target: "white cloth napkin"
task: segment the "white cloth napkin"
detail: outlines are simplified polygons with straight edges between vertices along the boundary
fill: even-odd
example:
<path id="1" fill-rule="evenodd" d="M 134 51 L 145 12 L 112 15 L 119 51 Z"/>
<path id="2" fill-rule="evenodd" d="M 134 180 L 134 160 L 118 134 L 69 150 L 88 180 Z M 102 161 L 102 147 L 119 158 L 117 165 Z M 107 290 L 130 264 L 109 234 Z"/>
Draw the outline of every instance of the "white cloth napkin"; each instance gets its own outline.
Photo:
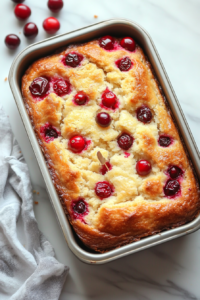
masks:
<path id="1" fill-rule="evenodd" d="M 7 117 L 0 107 L 0 299 L 23 300 L 55 300 L 59 298 L 64 283 L 69 270 L 69 268 L 58 262 L 54 257 L 54 251 L 51 245 L 39 230 L 34 214 L 33 207 L 32 187 L 30 181 L 28 169 L 16 141 L 13 136 Z M 24 237 L 25 242 L 23 246 L 18 238 L 17 231 L 17 225 L 20 217 L 23 223 Z"/>

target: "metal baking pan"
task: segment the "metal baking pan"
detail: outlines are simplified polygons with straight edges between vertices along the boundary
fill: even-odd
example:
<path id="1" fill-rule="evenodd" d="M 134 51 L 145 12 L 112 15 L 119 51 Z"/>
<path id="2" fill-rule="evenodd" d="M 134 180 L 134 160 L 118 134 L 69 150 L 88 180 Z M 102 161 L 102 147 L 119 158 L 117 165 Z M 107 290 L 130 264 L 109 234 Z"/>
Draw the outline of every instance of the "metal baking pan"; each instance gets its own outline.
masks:
<path id="1" fill-rule="evenodd" d="M 198 150 L 188 125 L 170 82 L 160 58 L 152 40 L 146 31 L 137 24 L 128 20 L 120 19 L 112 19 L 92 25 L 70 32 L 50 38 L 31 45 L 24 50 L 17 56 L 12 65 L 9 74 L 9 83 L 20 114 L 26 130 L 34 151 L 48 190 L 52 204 L 54 208 L 60 225 L 68 245 L 74 254 L 81 260 L 87 263 L 94 264 L 102 264 L 127 255 L 150 247 L 190 233 L 200 228 L 200 215 L 190 223 L 177 228 L 168 230 L 152 236 L 143 238 L 141 240 L 103 254 L 95 253 L 85 247 L 78 238 L 70 225 L 61 205 L 60 201 L 53 184 L 46 164 L 24 105 L 21 92 L 21 79 L 25 71 L 32 62 L 42 57 L 52 54 L 59 48 L 71 44 L 83 42 L 109 34 L 116 36 L 132 36 L 142 47 L 151 63 L 168 102 L 175 120 L 177 124 L 198 178 L 200 181 L 200 159 Z"/>

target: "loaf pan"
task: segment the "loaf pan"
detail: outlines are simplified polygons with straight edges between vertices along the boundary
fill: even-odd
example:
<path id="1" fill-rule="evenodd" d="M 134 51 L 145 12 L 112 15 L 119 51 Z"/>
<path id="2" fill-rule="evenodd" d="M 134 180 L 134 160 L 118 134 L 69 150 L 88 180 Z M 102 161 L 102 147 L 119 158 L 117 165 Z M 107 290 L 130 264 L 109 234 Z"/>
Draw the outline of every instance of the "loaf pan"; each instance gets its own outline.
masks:
<path id="1" fill-rule="evenodd" d="M 70 44 L 81 43 L 109 34 L 115 36 L 131 36 L 140 44 L 151 63 L 160 84 L 162 88 L 180 132 L 191 161 L 196 172 L 197 179 L 200 181 L 200 159 L 198 150 L 184 115 L 165 70 L 157 51 L 152 40 L 147 32 L 137 24 L 128 20 L 120 19 L 112 19 L 92 25 L 70 32 L 53 37 L 31 45 L 25 49 L 17 56 L 12 65 L 9 74 L 9 83 L 20 114 L 32 146 L 46 184 L 47 190 L 56 213 L 58 221 L 61 227 L 67 243 L 72 252 L 82 261 L 91 264 L 102 264 L 116 259 L 159 244 L 190 233 L 200 228 L 200 215 L 195 218 L 192 222 L 174 229 L 168 230 L 152 236 L 146 237 L 141 240 L 108 252 L 103 254 L 95 253 L 84 246 L 78 238 L 72 228 L 65 214 L 53 184 L 44 158 L 38 143 L 28 115 L 22 98 L 21 89 L 21 79 L 26 70 L 33 62 L 42 57 L 52 54 L 60 48 L 65 47 Z"/>

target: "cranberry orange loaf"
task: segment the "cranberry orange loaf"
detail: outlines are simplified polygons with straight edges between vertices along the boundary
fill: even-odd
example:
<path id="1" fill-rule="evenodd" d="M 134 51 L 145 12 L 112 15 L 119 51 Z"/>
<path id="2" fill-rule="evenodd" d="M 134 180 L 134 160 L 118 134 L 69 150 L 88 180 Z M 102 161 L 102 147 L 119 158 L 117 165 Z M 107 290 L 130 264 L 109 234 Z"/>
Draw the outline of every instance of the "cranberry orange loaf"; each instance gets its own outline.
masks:
<path id="1" fill-rule="evenodd" d="M 106 36 L 82 45 L 69 46 L 62 53 L 53 55 L 36 61 L 26 72 L 22 80 L 22 90 L 24 101 L 38 140 L 45 157 L 52 179 L 64 209 L 76 233 L 86 246 L 98 252 L 104 252 L 138 240 L 143 237 L 168 229 L 179 226 L 194 219 L 198 213 L 200 208 L 199 186 L 181 141 L 179 134 L 164 100 L 150 64 L 141 49 L 132 38 L 116 39 L 110 36 Z"/>

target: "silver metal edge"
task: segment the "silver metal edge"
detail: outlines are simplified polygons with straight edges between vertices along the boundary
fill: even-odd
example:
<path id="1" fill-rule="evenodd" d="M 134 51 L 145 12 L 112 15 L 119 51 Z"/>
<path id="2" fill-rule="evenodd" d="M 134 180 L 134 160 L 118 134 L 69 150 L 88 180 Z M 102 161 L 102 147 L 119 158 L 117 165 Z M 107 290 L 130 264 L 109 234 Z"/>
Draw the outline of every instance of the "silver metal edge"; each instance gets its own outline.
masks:
<path id="1" fill-rule="evenodd" d="M 35 154 L 48 190 L 52 204 L 55 210 L 58 220 L 70 249 L 78 258 L 84 262 L 92 264 L 101 264 L 147 248 L 175 238 L 179 237 L 197 230 L 200 226 L 200 216 L 191 222 L 180 227 L 166 231 L 156 235 L 148 237 L 139 241 L 108 252 L 103 254 L 93 254 L 82 249 L 77 243 L 75 239 L 70 225 L 64 213 L 59 199 L 52 182 L 44 159 L 33 130 L 22 99 L 20 91 L 15 81 L 16 77 L 16 73 L 19 66 L 20 62 L 28 53 L 33 51 L 46 44 L 56 43 L 60 39 L 64 38 L 65 41 L 77 34 L 81 36 L 91 31 L 95 31 L 101 27 L 108 27 L 111 25 L 119 24 L 132 26 L 133 28 L 137 27 L 138 31 L 141 31 L 141 34 L 145 35 L 154 51 L 167 82 L 169 86 L 169 90 L 174 98 L 177 106 L 177 109 L 180 113 L 184 126 L 185 126 L 192 143 L 195 157 L 199 159 L 199 154 L 195 143 L 189 128 L 179 104 L 172 87 L 161 60 L 153 43 L 150 37 L 145 30 L 135 23 L 127 20 L 119 19 L 108 20 L 79 29 L 54 37 L 42 41 L 34 44 L 26 48 L 17 56 L 12 65 L 9 74 L 9 83 L 19 111 L 26 130 Z M 198 163 L 198 168 L 200 171 L 200 167 Z"/>

